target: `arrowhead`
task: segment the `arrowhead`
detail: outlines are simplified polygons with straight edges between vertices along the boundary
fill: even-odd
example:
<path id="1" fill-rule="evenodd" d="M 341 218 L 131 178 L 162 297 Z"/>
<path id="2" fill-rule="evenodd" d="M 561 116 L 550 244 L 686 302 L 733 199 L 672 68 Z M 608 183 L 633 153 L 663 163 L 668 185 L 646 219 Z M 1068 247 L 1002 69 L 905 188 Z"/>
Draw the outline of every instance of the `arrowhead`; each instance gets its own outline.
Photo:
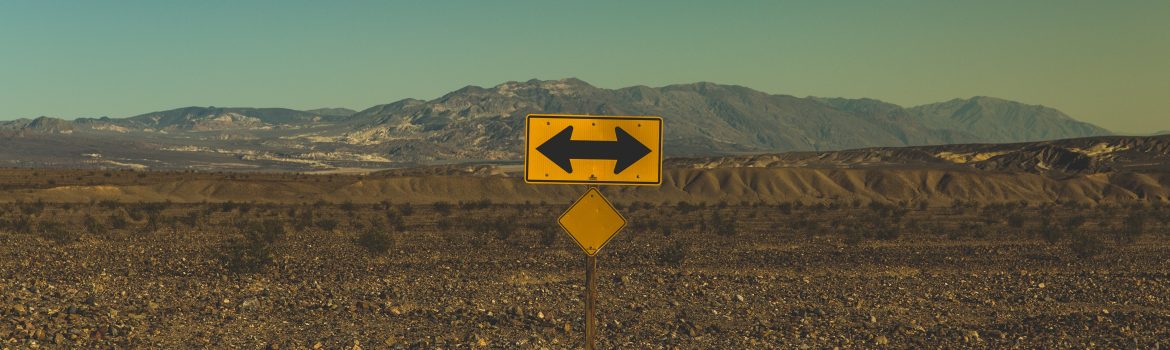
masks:
<path id="1" fill-rule="evenodd" d="M 538 152 L 542 154 L 559 167 L 568 173 L 572 173 L 572 167 L 570 159 L 571 154 L 570 146 L 573 127 L 569 126 L 536 148 Z"/>
<path id="2" fill-rule="evenodd" d="M 651 150 L 629 134 L 620 127 L 616 127 L 617 142 L 619 150 L 616 165 L 614 170 L 614 174 L 618 174 L 644 157 L 649 154 Z"/>

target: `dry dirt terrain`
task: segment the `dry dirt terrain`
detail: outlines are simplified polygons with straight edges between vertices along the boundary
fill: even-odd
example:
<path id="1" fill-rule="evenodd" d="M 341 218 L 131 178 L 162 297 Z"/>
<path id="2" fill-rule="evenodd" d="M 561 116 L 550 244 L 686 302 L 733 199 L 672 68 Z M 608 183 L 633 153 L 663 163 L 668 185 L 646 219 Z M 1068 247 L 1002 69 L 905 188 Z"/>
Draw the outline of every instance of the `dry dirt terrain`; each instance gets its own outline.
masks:
<path id="1" fill-rule="evenodd" d="M 373 203 L 319 201 L 301 204 L 141 202 L 11 202 L 0 205 L 0 348 L 90 348 L 561 349 L 582 347 L 583 254 L 553 222 L 583 188 L 564 186 L 567 194 L 558 202 L 505 203 L 484 201 L 414 203 L 392 199 Z M 1100 204 L 1004 202 L 1000 203 L 843 200 L 645 202 L 605 187 L 630 223 L 599 255 L 599 347 L 607 349 L 902 348 L 1166 348 L 1170 342 L 1170 207 L 1159 201 L 1120 201 Z M 163 183 L 151 177 L 185 175 L 114 173 L 108 182 Z M 328 176 L 287 176 L 281 180 L 319 186 Z M 42 177 L 86 182 L 83 174 L 41 173 Z M 52 186 L 10 185 L 9 191 L 41 191 Z M 190 177 L 230 182 L 226 175 L 191 174 Z"/>
<path id="2" fill-rule="evenodd" d="M 1005 145 L 951 145 L 668 160 L 661 187 L 602 188 L 630 223 L 599 255 L 599 347 L 606 349 L 925 348 L 1170 348 L 1170 138 L 1103 137 Z M 0 169 L 0 349 L 6 348 L 563 349 L 583 346 L 584 254 L 554 222 L 585 187 L 525 185 L 515 174 L 514 164 L 433 166 L 358 174 L 331 174 L 31 169 Z"/>

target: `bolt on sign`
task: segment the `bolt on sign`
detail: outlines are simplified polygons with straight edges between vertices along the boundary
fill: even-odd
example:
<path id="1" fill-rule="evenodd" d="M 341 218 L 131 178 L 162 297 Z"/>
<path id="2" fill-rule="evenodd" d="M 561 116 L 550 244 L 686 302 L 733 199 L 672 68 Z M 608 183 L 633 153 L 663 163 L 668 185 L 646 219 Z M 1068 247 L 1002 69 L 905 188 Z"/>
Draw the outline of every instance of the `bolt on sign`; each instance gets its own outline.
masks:
<path id="1" fill-rule="evenodd" d="M 662 121 L 661 117 L 637 116 L 535 115 L 526 116 L 525 179 L 526 183 L 622 185 L 661 185 L 662 143 Z"/>

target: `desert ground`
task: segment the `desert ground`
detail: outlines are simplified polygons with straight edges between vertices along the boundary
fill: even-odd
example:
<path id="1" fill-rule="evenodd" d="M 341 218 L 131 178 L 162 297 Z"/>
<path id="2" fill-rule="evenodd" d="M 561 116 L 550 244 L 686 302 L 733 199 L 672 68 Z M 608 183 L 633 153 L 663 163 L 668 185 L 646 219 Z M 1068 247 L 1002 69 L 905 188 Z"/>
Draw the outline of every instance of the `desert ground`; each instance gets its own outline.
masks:
<path id="1" fill-rule="evenodd" d="M 560 186 L 564 191 L 540 194 L 561 201 L 517 202 L 483 200 L 437 201 L 384 199 L 370 204 L 341 201 L 270 202 L 259 192 L 253 201 L 174 202 L 117 200 L 9 201 L 0 205 L 0 348 L 18 348 L 549 349 L 580 348 L 583 335 L 584 254 L 554 222 L 584 186 Z M 1160 201 L 1135 200 L 1090 204 L 1076 202 L 874 201 L 862 199 L 769 201 L 645 201 L 611 186 L 603 189 L 630 224 L 599 253 L 599 348 L 614 349 L 887 348 L 1163 348 L 1170 345 L 1170 206 Z M 235 174 L 38 171 L 34 178 L 26 170 L 8 170 L 6 194 L 11 198 L 56 188 L 154 186 L 172 181 L 271 182 L 314 184 L 361 181 L 357 175 L 245 175 Z"/>

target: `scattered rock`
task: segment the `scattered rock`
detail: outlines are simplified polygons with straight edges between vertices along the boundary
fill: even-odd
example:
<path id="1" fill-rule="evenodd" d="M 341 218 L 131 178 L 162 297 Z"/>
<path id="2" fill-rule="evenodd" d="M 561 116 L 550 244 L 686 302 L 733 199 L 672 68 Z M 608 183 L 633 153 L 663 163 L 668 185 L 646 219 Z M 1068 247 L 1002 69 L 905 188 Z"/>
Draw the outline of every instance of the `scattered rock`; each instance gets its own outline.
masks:
<path id="1" fill-rule="evenodd" d="M 981 340 L 980 335 L 977 331 L 973 330 L 967 330 L 963 332 L 963 341 L 966 342 L 970 342 L 979 341 Z"/>

